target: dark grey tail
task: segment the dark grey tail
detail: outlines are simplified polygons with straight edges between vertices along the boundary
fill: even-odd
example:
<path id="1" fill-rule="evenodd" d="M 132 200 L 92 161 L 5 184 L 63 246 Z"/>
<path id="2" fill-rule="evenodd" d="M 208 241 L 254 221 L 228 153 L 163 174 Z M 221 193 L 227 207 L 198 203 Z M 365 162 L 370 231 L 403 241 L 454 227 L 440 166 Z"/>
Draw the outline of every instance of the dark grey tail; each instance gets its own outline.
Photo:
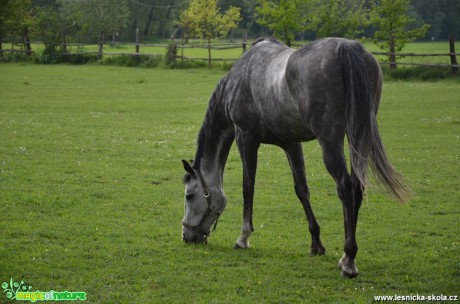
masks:
<path id="1" fill-rule="evenodd" d="M 346 97 L 346 123 L 347 133 L 350 149 L 351 166 L 354 174 L 364 188 L 367 183 L 367 168 L 369 163 L 377 180 L 382 184 L 389 194 L 401 202 L 405 202 L 411 193 L 409 189 L 404 183 L 400 174 L 396 172 L 388 160 L 378 129 L 376 117 L 378 104 L 380 95 L 370 91 L 370 75 L 368 74 L 372 69 L 367 66 L 364 58 L 367 54 L 362 45 L 356 42 L 344 41 L 339 48 L 339 55 L 342 66 L 342 70 L 344 81 L 344 86 Z M 381 86 L 380 72 L 376 63 L 375 71 L 379 86 Z"/>

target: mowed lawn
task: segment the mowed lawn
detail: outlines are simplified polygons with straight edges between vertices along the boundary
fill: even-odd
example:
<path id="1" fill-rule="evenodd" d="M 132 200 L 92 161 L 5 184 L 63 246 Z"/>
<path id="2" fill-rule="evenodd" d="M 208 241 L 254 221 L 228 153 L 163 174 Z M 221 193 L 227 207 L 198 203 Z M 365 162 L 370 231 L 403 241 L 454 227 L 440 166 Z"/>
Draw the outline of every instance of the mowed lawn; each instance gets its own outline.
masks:
<path id="1" fill-rule="evenodd" d="M 361 275 L 352 280 L 342 278 L 336 264 L 342 253 L 343 239 L 342 207 L 336 195 L 335 186 L 322 163 L 320 149 L 316 141 L 304 144 L 312 204 L 321 228 L 326 256 L 309 257 L 310 238 L 304 213 L 296 198 L 286 157 L 278 147 L 264 146 L 260 148 L 254 212 L 255 231 L 249 250 L 234 250 L 233 245 L 239 235 L 242 217 L 241 164 L 235 146 L 231 151 L 225 173 L 225 189 L 229 202 L 216 230 L 210 237 L 208 245 L 186 245 L 181 241 L 181 221 L 184 210 L 181 160 L 194 157 L 196 136 L 204 116 L 210 94 L 224 72 L 220 70 L 174 70 L 127 68 L 92 65 L 79 66 L 59 65 L 0 64 L 0 282 L 25 280 L 36 291 L 85 291 L 89 303 L 371 303 L 376 295 L 458 295 L 460 283 L 460 141 L 459 82 L 385 82 L 379 116 L 380 129 L 391 161 L 406 178 L 416 195 L 407 205 L 401 205 L 384 196 L 378 186 L 368 189 L 360 214 L 357 236 L 359 248 L 357 263 Z M 0 294 L 0 302 L 6 302 L 6 294 Z"/>

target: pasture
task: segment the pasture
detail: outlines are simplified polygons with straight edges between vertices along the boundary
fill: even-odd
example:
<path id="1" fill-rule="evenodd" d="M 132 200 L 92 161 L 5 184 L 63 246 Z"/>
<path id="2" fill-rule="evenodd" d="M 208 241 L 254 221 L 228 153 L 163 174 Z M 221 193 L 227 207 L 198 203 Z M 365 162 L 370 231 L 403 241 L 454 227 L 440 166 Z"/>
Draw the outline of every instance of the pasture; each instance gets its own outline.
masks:
<path id="1" fill-rule="evenodd" d="M 290 171 L 285 155 L 279 148 L 264 145 L 260 150 L 254 209 L 254 232 L 249 250 L 233 250 L 233 244 L 239 235 L 242 218 L 241 164 L 237 150 L 233 147 L 228 160 L 224 179 L 228 205 L 207 245 L 186 245 L 181 241 L 181 222 L 184 210 L 181 160 L 194 157 L 196 136 L 204 116 L 209 96 L 224 72 L 220 70 L 172 70 L 129 68 L 90 65 L 80 66 L 58 65 L 0 64 L 0 281 L 25 280 L 34 290 L 85 291 L 88 303 L 372 303 L 375 295 L 458 295 L 460 282 L 459 196 L 460 190 L 460 147 L 459 82 L 385 82 L 378 120 L 381 133 L 391 161 L 406 178 L 416 195 L 407 205 L 400 205 L 390 200 L 376 186 L 368 190 L 361 208 L 357 231 L 359 276 L 352 280 L 342 278 L 335 265 L 342 254 L 343 238 L 342 207 L 336 195 L 335 186 L 323 165 L 317 142 L 304 143 L 304 149 L 313 209 L 321 227 L 326 256 L 308 256 L 310 239 L 303 210 L 295 195 Z M 1 293 L 1 302 L 7 298 Z"/>

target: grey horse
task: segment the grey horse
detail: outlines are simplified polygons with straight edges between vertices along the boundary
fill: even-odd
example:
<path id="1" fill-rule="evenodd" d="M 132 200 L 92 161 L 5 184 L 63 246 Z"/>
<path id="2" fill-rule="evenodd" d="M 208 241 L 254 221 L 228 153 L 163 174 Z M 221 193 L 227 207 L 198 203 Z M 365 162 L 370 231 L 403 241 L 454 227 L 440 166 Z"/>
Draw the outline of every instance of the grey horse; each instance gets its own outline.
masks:
<path id="1" fill-rule="evenodd" d="M 343 206 L 345 235 L 344 252 L 338 264 L 343 276 L 354 277 L 359 273 L 354 260 L 358 249 L 355 236 L 358 214 L 367 180 L 366 173 L 369 164 L 378 180 L 391 195 L 400 201 L 404 201 L 408 190 L 401 177 L 393 168 L 387 159 L 379 133 L 376 118 L 382 87 L 382 74 L 378 62 L 359 42 L 337 38 L 328 38 L 316 41 L 297 50 L 292 49 L 272 38 L 260 38 L 252 46 L 220 81 L 211 96 L 206 115 L 198 136 L 196 154 L 193 162 L 183 161 L 185 192 L 185 214 L 182 224 L 182 237 L 185 242 L 206 243 L 211 230 L 226 207 L 226 197 L 223 191 L 223 172 L 232 143 L 236 139 L 243 166 L 243 189 L 244 205 L 242 230 L 234 248 L 248 248 L 250 236 L 254 230 L 252 220 L 254 189 L 258 150 L 261 143 L 273 144 L 282 148 L 286 154 L 293 174 L 295 192 L 305 211 L 312 240 L 310 255 L 324 255 L 325 251 L 320 239 L 320 228 L 312 211 L 301 142 L 317 139 L 321 145 L 324 164 L 336 183 L 337 192 Z M 344 151 L 345 134 L 350 147 L 351 174 L 348 172 Z"/>

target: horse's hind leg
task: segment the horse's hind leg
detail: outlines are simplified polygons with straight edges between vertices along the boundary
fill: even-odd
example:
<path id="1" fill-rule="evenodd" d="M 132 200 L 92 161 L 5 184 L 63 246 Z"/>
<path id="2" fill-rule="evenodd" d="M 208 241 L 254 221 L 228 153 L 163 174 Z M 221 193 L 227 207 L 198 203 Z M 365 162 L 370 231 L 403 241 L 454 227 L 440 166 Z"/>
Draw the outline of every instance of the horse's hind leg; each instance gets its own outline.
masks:
<path id="1" fill-rule="evenodd" d="M 340 140 L 334 143 L 328 142 L 329 143 L 321 142 L 323 153 L 323 159 L 328 171 L 334 179 L 336 183 L 338 195 L 341 200 L 343 205 L 345 237 L 344 250 L 344 254 L 338 264 L 342 271 L 342 275 L 351 278 L 358 276 L 358 270 L 355 264 L 355 259 L 358 248 L 356 241 L 356 227 L 359 205 L 361 204 L 362 196 L 362 190 L 355 187 L 352 178 L 347 170 L 345 158 L 343 151 L 343 145 Z M 356 198 L 360 201 L 355 203 L 355 199 Z"/>
<path id="2" fill-rule="evenodd" d="M 288 158 L 294 179 L 295 187 L 295 191 L 304 209 L 309 225 L 309 229 L 312 239 L 310 255 L 322 255 L 325 253 L 325 249 L 322 244 L 320 238 L 320 228 L 317 222 L 310 204 L 310 196 L 305 173 L 305 165 L 304 163 L 302 147 L 300 143 L 295 143 L 282 146 Z"/>

